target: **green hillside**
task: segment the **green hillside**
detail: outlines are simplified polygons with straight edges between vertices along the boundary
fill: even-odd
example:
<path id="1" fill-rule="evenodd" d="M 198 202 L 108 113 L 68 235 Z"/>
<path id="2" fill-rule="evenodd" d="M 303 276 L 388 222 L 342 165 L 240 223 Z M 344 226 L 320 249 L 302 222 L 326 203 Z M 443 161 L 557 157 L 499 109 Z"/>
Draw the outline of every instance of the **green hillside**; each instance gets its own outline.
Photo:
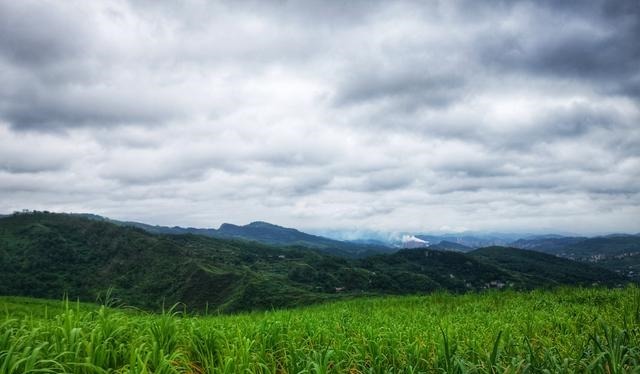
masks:
<path id="1" fill-rule="evenodd" d="M 614 256 L 640 252 L 640 237 L 632 235 L 616 235 L 612 236 L 590 238 L 580 242 L 567 246 L 562 250 L 568 255 L 577 258 L 586 258 L 599 255 Z"/>
<path id="2" fill-rule="evenodd" d="M 53 298 L 59 298 L 64 293 L 84 301 L 92 301 L 109 290 L 125 304 L 155 310 L 179 301 L 196 310 L 233 311 L 302 305 L 324 300 L 374 294 L 404 294 L 448 290 L 457 292 L 474 291 L 495 287 L 521 289 L 562 284 L 613 285 L 625 283 L 626 279 L 603 269 L 594 270 L 590 266 L 567 261 L 549 271 L 549 264 L 559 259 L 541 254 L 535 262 L 529 260 L 529 253 L 517 250 L 495 248 L 481 255 L 427 250 L 405 250 L 389 255 L 376 255 L 361 259 L 339 258 L 302 247 L 277 247 L 239 240 L 219 239 L 196 235 L 155 235 L 139 229 L 73 215 L 42 213 L 11 215 L 0 220 L 0 294 Z M 514 259 L 509 263 L 499 260 L 505 250 Z M 521 253 L 523 266 L 518 265 Z"/>
<path id="3" fill-rule="evenodd" d="M 254 241 L 264 244 L 282 246 L 302 246 L 317 249 L 325 253 L 338 256 L 356 258 L 378 253 L 393 253 L 395 249 L 381 244 L 359 243 L 341 241 L 302 232 L 296 229 L 284 227 L 261 221 L 257 221 L 243 226 L 226 223 L 222 224 L 218 229 L 210 228 L 199 228 L 174 226 L 172 227 L 146 224 L 138 222 L 113 220 L 99 215 L 85 213 L 76 215 L 94 220 L 113 223 L 117 225 L 138 228 L 153 234 L 163 234 L 178 235 L 191 234 L 223 239 L 234 239 Z"/>
<path id="4" fill-rule="evenodd" d="M 561 255 L 564 249 L 571 245 L 582 242 L 588 238 L 584 237 L 541 236 L 543 237 L 523 238 L 509 244 L 509 245 L 516 248 L 531 250 L 557 255 Z"/>
<path id="5" fill-rule="evenodd" d="M 266 244 L 287 246 L 294 245 L 314 248 L 326 253 L 340 256 L 351 257 L 361 257 L 377 253 L 389 253 L 395 250 L 386 246 L 366 244 L 360 244 L 335 240 L 302 232 L 296 229 L 284 227 L 261 221 L 257 221 L 246 225 L 240 226 L 226 223 L 220 226 L 216 233 L 219 237 L 251 240 Z"/>
<path id="6" fill-rule="evenodd" d="M 590 238 L 580 237 L 539 238 L 529 239 L 521 239 L 511 244 L 512 246 L 523 249 L 528 249 L 575 259 L 588 259 L 593 257 L 614 256 L 640 252 L 640 237 L 636 235 L 617 234 L 617 235 L 602 236 Z"/>
<path id="7" fill-rule="evenodd" d="M 618 234 L 593 238 L 571 237 L 549 238 L 522 240 L 511 243 L 515 247 L 543 252 L 578 261 L 593 264 L 611 270 L 628 277 L 636 281 L 640 281 L 640 236 L 636 235 Z"/>
<path id="8" fill-rule="evenodd" d="M 127 304 L 145 308 L 158 309 L 165 303 L 183 302 L 194 308 L 204 308 L 208 305 L 228 311 L 253 307 L 285 306 L 315 301 L 319 298 L 307 290 L 298 287 L 287 280 L 287 262 L 312 261 L 321 256 L 303 249 L 285 249 L 241 241 L 223 240 L 192 235 L 153 235 L 139 229 L 102 222 L 71 215 L 38 213 L 13 216 L 0 220 L 0 294 L 58 298 L 64 293 L 90 302 L 112 287 L 115 295 Z M 261 299 L 258 295 L 264 292 L 270 296 Z"/>
<path id="9" fill-rule="evenodd" d="M 434 249 L 448 251 L 464 252 L 468 252 L 473 250 L 474 249 L 465 245 L 449 241 L 443 240 L 439 242 L 439 243 L 429 246 L 430 249 Z"/>
<path id="10" fill-rule="evenodd" d="M 497 247 L 486 247 L 470 252 L 471 256 L 481 259 L 500 267 L 523 274 L 532 284 L 543 284 L 550 281 L 556 282 L 559 284 L 584 284 L 590 280 L 594 282 L 605 283 L 611 279 L 611 273 L 592 265 L 579 263 L 568 259 L 552 256 L 538 252 L 513 248 Z"/>

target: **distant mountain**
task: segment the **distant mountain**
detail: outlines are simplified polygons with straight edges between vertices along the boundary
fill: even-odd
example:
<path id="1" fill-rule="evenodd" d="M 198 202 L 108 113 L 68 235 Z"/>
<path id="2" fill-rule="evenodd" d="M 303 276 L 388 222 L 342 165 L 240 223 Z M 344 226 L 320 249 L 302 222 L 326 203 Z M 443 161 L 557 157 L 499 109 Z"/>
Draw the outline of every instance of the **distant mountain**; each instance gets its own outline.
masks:
<path id="1" fill-rule="evenodd" d="M 221 225 L 216 234 L 217 237 L 251 240 L 267 244 L 293 246 L 302 246 L 317 249 L 331 254 L 352 257 L 359 257 L 369 255 L 376 253 L 391 253 L 393 249 L 385 246 L 368 244 L 360 244 L 335 240 L 319 236 L 308 234 L 292 228 L 287 228 L 261 221 L 257 221 L 244 226 L 240 226 L 227 223 Z"/>
<path id="2" fill-rule="evenodd" d="M 640 280 L 640 236 L 626 234 L 615 234 L 592 238 L 580 237 L 568 237 L 544 239 L 522 239 L 510 244 L 514 247 L 533 250 L 583 262 L 593 263 L 629 277 L 636 280 Z"/>
<path id="3" fill-rule="evenodd" d="M 617 233 L 612 233 L 614 234 L 610 234 L 601 236 L 601 237 L 608 238 L 619 238 L 630 237 L 634 237 L 638 235 L 636 234 Z"/>
<path id="4" fill-rule="evenodd" d="M 437 243 L 439 244 L 431 245 L 429 248 L 433 250 L 456 251 L 459 252 L 468 252 L 473 250 L 473 248 L 460 244 L 444 240 Z"/>
<path id="5" fill-rule="evenodd" d="M 553 235 L 540 236 L 521 239 L 515 241 L 509 244 L 509 246 L 517 248 L 537 251 L 552 254 L 560 255 L 564 249 L 571 245 L 581 242 L 589 238 L 583 237 L 565 237 Z"/>
<path id="6" fill-rule="evenodd" d="M 635 252 L 640 252 L 640 238 L 632 235 L 617 235 L 612 236 L 589 238 L 569 245 L 562 250 L 562 254 L 568 257 L 579 258 L 585 258 L 602 255 L 607 256 L 613 256 L 622 255 Z"/>
<path id="7" fill-rule="evenodd" d="M 523 249 L 528 249 L 557 255 L 570 258 L 587 258 L 593 256 L 612 256 L 632 252 L 640 251 L 640 237 L 629 234 L 612 234 L 610 235 L 589 238 L 587 237 L 554 237 L 534 238 L 520 239 L 510 244 L 510 246 Z"/>
<path id="8" fill-rule="evenodd" d="M 117 225 L 135 227 L 154 234 L 164 234 L 181 235 L 186 234 L 201 235 L 214 238 L 222 238 L 255 241 L 266 244 L 286 246 L 301 246 L 316 249 L 334 255 L 346 257 L 360 257 L 378 253 L 390 253 L 396 250 L 385 245 L 375 244 L 365 244 L 341 241 L 305 233 L 295 229 L 284 227 L 261 221 L 253 222 L 247 225 L 241 226 L 223 222 L 219 229 L 207 228 L 175 227 L 152 225 L 136 222 L 115 220 L 92 214 L 76 214 L 94 220 L 109 222 Z"/>
<path id="9" fill-rule="evenodd" d="M 0 294 L 58 298 L 64 293 L 84 301 L 91 301 L 111 288 L 114 295 L 126 304 L 147 309 L 158 309 L 162 306 L 182 302 L 192 309 L 230 312 L 235 311 L 299 305 L 331 299 L 361 295 L 423 293 L 438 290 L 461 292 L 495 288 L 527 289 L 561 284 L 602 285 L 617 285 L 625 282 L 625 278 L 607 270 L 542 254 L 532 258 L 530 253 L 515 249 L 496 248 L 475 251 L 471 254 L 425 249 L 402 250 L 392 254 L 380 254 L 358 259 L 336 257 L 302 247 L 279 247 L 241 240 L 212 238 L 201 235 L 183 234 L 179 235 L 153 234 L 139 228 L 81 216 L 64 214 L 30 213 L 0 218 Z M 560 261 L 549 271 L 549 263 Z"/>
<path id="10" fill-rule="evenodd" d="M 347 240 L 344 242 L 361 245 L 370 245 L 386 247 L 390 247 L 391 246 L 387 243 L 381 240 L 373 239 L 357 239 L 355 240 Z"/>
<path id="11" fill-rule="evenodd" d="M 120 221 L 94 214 L 86 213 L 70 213 L 70 215 L 86 218 L 91 220 L 112 223 L 116 225 L 134 227 L 141 229 L 154 234 L 172 234 L 176 235 L 189 234 L 209 236 L 214 238 L 216 230 L 212 229 L 195 228 L 189 227 L 185 228 L 177 226 L 172 227 L 155 225 L 151 225 L 143 223 L 130 221 Z"/>
<path id="12" fill-rule="evenodd" d="M 601 268 L 581 263 L 567 259 L 539 252 L 505 247 L 487 247 L 472 251 L 468 254 L 473 257 L 486 260 L 491 264 L 524 274 L 527 280 L 533 283 L 545 282 L 552 280 L 558 284 L 577 283 L 582 284 L 586 281 L 592 280 L 596 282 L 605 282 L 612 277 L 611 271 L 605 271 Z"/>
<path id="13" fill-rule="evenodd" d="M 477 248 L 496 245 L 500 246 L 504 246 L 520 238 L 520 235 L 514 234 L 472 234 L 462 233 L 460 234 L 448 234 L 438 235 L 416 234 L 415 236 L 420 239 L 433 243 L 439 243 L 443 241 L 459 244 L 472 248 Z"/>
<path id="14" fill-rule="evenodd" d="M 328 242 L 330 244 L 336 241 L 304 233 L 292 228 L 288 228 L 261 221 L 258 221 L 242 226 L 226 223 L 222 224 L 218 230 L 218 234 L 224 235 L 228 237 L 247 238 L 262 242 L 267 242 L 271 244 L 303 243 L 308 242 L 316 244 L 324 244 Z"/>
<path id="15" fill-rule="evenodd" d="M 524 237 L 523 239 L 532 240 L 541 239 L 539 240 L 548 239 L 560 239 L 568 237 L 566 235 L 552 234 L 543 234 L 541 235 L 529 235 Z"/>
<path id="16" fill-rule="evenodd" d="M 640 237 L 632 235 L 609 235 L 611 236 L 591 238 L 565 247 L 560 253 L 561 256 L 580 261 L 593 263 L 612 270 L 636 280 L 640 280 Z"/>

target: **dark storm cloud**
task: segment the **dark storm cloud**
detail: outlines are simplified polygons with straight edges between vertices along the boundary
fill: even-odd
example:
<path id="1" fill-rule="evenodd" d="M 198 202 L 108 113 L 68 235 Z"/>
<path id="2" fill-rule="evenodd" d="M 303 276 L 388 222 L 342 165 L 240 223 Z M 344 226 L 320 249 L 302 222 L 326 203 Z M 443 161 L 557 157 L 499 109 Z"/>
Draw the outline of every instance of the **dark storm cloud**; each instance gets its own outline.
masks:
<path id="1" fill-rule="evenodd" d="M 336 105 L 354 105 L 365 103 L 384 105 L 384 101 L 390 101 L 391 105 L 404 111 L 412 111 L 424 107 L 440 107 L 445 106 L 456 100 L 460 99 L 464 86 L 464 81 L 462 77 L 453 74 L 445 75 L 432 74 L 419 68 L 407 66 L 407 71 L 387 72 L 381 69 L 373 69 L 365 74 L 358 73 L 338 87 L 339 94 L 335 99 Z"/>
<path id="2" fill-rule="evenodd" d="M 12 157 L 2 153 L 6 152 L 1 152 L 0 170 L 12 173 L 34 173 L 48 171 L 55 171 L 63 169 L 68 164 L 67 160 L 59 158 L 51 158 L 50 156 L 42 158 L 38 156 L 30 158 L 26 158 L 19 156 Z"/>
<path id="3" fill-rule="evenodd" d="M 140 54 L 146 46 L 140 45 L 136 51 L 127 51 L 126 42 L 114 41 L 114 36 L 99 25 L 115 20 L 108 6 L 101 8 L 98 3 L 86 4 L 71 2 L 55 6 L 45 3 L 27 1 L 23 2 L 0 2 L 0 72 L 0 118 L 16 129 L 55 131 L 81 126 L 146 125 L 160 125 L 185 114 L 185 101 L 181 92 L 167 89 L 167 81 L 174 79 L 170 71 L 162 71 L 162 61 L 144 60 Z M 154 63 L 157 67 L 139 69 L 138 63 Z M 119 25 L 115 22 L 111 25 L 116 32 Z"/>
<path id="4" fill-rule="evenodd" d="M 637 72 L 637 64 L 640 59 L 640 43 L 637 38 L 640 31 L 636 25 L 612 30 L 606 30 L 604 36 L 597 33 L 588 33 L 583 30 L 568 31 L 557 34 L 539 36 L 534 33 L 527 35 L 507 35 L 489 45 L 482 52 L 483 61 L 489 64 L 497 64 L 500 69 L 513 70 L 539 74 L 546 74 L 573 79 L 596 80 L 606 84 L 603 80 L 625 78 Z"/>
<path id="5" fill-rule="evenodd" d="M 557 78 L 578 80 L 593 83 L 595 89 L 602 91 L 611 91 L 637 97 L 640 60 L 640 2 L 633 1 L 555 2 L 513 2 L 508 10 L 516 13 L 516 9 L 526 7 L 539 15 L 538 19 L 522 17 L 523 27 L 515 27 L 501 32 L 491 29 L 478 36 L 477 41 L 481 46 L 479 52 L 484 63 L 495 66 L 503 72 L 520 72 L 525 74 L 548 75 Z"/>
<path id="6" fill-rule="evenodd" d="M 2 19 L 0 26 L 0 56 L 22 65 L 34 66 L 58 63 L 76 57 L 83 52 L 87 43 L 90 43 L 90 27 L 83 27 L 83 21 L 73 20 L 77 15 L 67 9 L 53 8 L 30 2 L 24 2 L 2 1 L 0 5 L 0 12 Z"/>
<path id="7" fill-rule="evenodd" d="M 53 130 L 81 126 L 99 126 L 151 124 L 158 125 L 170 120 L 177 115 L 175 108 L 166 105 L 169 99 L 153 93 L 138 94 L 119 89 L 84 88 L 61 86 L 39 86 L 34 87 L 19 87 L 20 91 L 9 92 L 8 88 L 0 89 L 0 116 L 16 129 L 37 130 Z"/>

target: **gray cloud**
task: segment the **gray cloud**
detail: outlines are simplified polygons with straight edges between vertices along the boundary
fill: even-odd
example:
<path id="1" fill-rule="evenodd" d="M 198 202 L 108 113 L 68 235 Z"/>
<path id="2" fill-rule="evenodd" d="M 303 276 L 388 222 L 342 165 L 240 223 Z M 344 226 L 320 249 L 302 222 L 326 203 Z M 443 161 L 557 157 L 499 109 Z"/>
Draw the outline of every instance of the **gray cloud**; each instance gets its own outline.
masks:
<path id="1" fill-rule="evenodd" d="M 464 82 L 460 77 L 453 74 L 447 75 L 437 75 L 419 71 L 387 72 L 381 69 L 372 69 L 372 71 L 353 77 L 337 89 L 339 93 L 335 100 L 337 105 L 355 105 L 368 102 L 372 104 L 385 106 L 385 101 L 390 101 L 392 105 L 398 107 L 404 111 L 414 111 L 422 107 L 440 107 L 445 106 L 459 99 L 463 90 Z"/>
<path id="2" fill-rule="evenodd" d="M 532 1 L 364 2 L 168 2 L 0 1 L 0 204 L 0 212 L 24 208 L 91 212 L 154 223 L 213 227 L 224 221 L 241 223 L 259 219 L 307 229 L 408 230 L 425 231 L 452 228 L 503 230 L 640 231 L 636 217 L 640 215 L 640 40 L 640 6 L 637 1 Z"/>
<path id="3" fill-rule="evenodd" d="M 533 3 L 529 2 L 513 2 L 507 10 L 519 20 L 518 25 L 505 27 L 501 30 L 490 29 L 479 35 L 477 39 L 482 46 L 479 51 L 482 61 L 487 64 L 494 65 L 503 73 L 517 72 L 526 74 L 545 75 L 560 79 L 569 79 L 590 82 L 593 89 L 605 92 L 613 91 L 619 94 L 637 97 L 638 83 L 638 64 L 640 60 L 640 5 L 635 1 L 596 1 L 588 3 L 568 1 L 561 4 L 554 2 Z"/>
<path id="4" fill-rule="evenodd" d="M 89 87 L 81 88 L 53 87 L 49 86 L 27 89 L 21 92 L 0 92 L 4 102 L 2 106 L 3 118 L 18 129 L 34 129 L 51 130 L 76 126 L 99 126 L 148 124 L 159 125 L 171 120 L 177 115 L 170 98 L 166 98 L 156 93 L 147 93 L 141 94 L 128 91 L 123 88 L 104 88 Z"/>
<path id="5" fill-rule="evenodd" d="M 90 25 L 86 24 L 87 20 L 71 21 L 77 15 L 68 6 L 53 7 L 33 2 L 17 2 L 3 1 L 0 5 L 0 11 L 3 21 L 0 25 L 0 51 L 2 56 L 20 65 L 27 65 L 33 67 L 41 65 L 55 64 L 78 57 L 92 41 L 87 33 L 92 31 Z"/>

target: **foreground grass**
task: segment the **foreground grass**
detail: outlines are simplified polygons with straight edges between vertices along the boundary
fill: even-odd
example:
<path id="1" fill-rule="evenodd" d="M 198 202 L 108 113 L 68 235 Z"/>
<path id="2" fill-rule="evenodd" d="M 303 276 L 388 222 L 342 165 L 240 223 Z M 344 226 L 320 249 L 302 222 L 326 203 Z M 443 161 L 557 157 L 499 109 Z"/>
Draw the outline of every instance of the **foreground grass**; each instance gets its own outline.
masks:
<path id="1" fill-rule="evenodd" d="M 51 305 L 34 303 L 28 299 L 0 298 L 0 374 L 37 372 L 68 373 L 343 373 L 432 373 L 579 372 L 612 373 L 640 372 L 640 289 L 630 287 L 625 289 L 565 289 L 524 293 L 506 292 L 456 296 L 447 294 L 434 294 L 429 296 L 376 298 L 337 302 L 307 308 L 228 316 L 187 316 L 174 310 L 160 315 L 151 315 L 71 303 L 59 303 L 55 314 Z"/>

